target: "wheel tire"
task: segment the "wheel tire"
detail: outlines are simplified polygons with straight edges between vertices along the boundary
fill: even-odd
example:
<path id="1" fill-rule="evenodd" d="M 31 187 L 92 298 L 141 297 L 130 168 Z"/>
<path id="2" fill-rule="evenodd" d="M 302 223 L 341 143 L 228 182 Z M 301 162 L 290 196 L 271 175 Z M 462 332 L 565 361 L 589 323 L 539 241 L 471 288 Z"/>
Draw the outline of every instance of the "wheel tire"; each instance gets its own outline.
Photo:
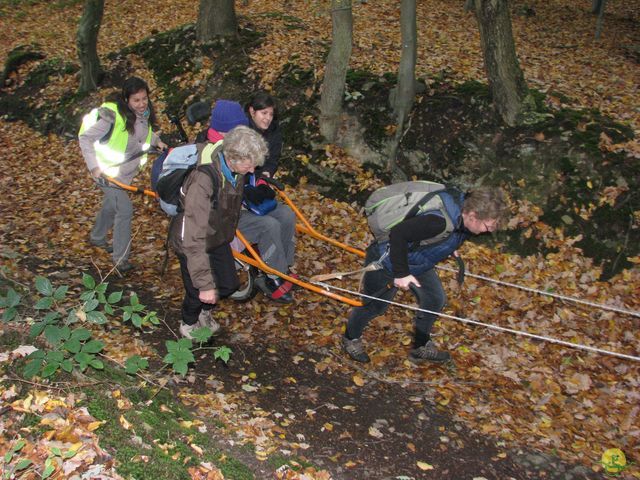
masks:
<path id="1" fill-rule="evenodd" d="M 258 275 L 258 270 L 253 266 L 245 263 L 235 258 L 236 265 L 240 279 L 240 287 L 233 294 L 228 297 L 231 299 L 240 302 L 245 302 L 250 300 L 256 295 L 258 291 L 255 280 Z"/>

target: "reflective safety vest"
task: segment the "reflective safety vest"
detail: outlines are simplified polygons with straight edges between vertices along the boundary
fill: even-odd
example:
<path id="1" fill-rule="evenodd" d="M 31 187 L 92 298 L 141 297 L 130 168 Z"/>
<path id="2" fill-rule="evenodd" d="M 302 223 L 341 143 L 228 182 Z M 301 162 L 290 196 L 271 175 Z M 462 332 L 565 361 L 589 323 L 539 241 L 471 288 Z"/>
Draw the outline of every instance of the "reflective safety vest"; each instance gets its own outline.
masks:
<path id="1" fill-rule="evenodd" d="M 117 104 L 113 102 L 105 102 L 100 108 L 106 108 L 113 111 L 115 115 L 115 121 L 110 131 L 108 138 L 100 139 L 94 142 L 94 146 L 98 163 L 101 170 L 108 176 L 116 177 L 119 172 L 119 167 L 127 161 L 125 154 L 129 137 L 129 133 L 126 128 L 126 120 L 118 111 Z M 79 134 L 80 135 L 97 123 L 99 119 L 99 108 L 94 108 L 83 119 Z M 149 126 L 146 138 L 142 148 L 146 151 L 151 147 L 152 132 L 151 126 Z M 147 155 L 138 156 L 141 168 L 147 163 Z"/>

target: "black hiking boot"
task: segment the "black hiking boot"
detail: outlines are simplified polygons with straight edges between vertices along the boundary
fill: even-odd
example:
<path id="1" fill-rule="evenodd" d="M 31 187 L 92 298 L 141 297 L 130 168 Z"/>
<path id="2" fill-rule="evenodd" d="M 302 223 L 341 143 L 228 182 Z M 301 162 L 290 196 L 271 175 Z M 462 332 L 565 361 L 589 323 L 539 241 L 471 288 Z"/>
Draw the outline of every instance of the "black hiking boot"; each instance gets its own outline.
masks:
<path id="1" fill-rule="evenodd" d="M 351 340 L 344 335 L 341 340 L 343 350 L 354 360 L 358 362 L 365 363 L 370 362 L 370 358 L 366 352 L 363 343 L 362 338 L 359 338 Z"/>
<path id="2" fill-rule="evenodd" d="M 451 360 L 451 355 L 447 352 L 438 350 L 433 342 L 429 340 L 426 344 L 418 348 L 412 349 L 409 354 L 409 360 L 414 363 L 418 364 L 427 361 L 439 363 L 443 363 Z"/>
<path id="3" fill-rule="evenodd" d="M 89 243 L 93 246 L 102 249 L 106 252 L 108 253 L 112 253 L 113 251 L 113 247 L 105 241 L 101 242 L 97 242 L 92 240 L 90 235 L 88 238 Z"/>
<path id="4" fill-rule="evenodd" d="M 283 280 L 279 278 L 273 279 L 265 275 L 264 276 L 260 276 L 256 279 L 256 283 L 263 293 L 270 299 L 277 302 L 288 304 L 293 302 L 293 297 L 291 292 L 293 285 L 291 282 Z"/>
<path id="5" fill-rule="evenodd" d="M 136 266 L 128 261 L 123 261 L 116 265 L 116 268 L 120 274 L 120 275 L 124 275 L 126 273 L 133 272 L 131 271 L 135 270 Z"/>

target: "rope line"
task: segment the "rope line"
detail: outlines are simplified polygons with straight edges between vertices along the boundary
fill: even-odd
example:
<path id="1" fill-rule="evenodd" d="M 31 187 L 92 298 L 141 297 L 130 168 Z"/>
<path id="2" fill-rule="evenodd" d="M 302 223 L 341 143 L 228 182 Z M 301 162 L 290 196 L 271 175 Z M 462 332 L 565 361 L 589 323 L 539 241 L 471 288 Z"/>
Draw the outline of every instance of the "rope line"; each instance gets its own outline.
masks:
<path id="1" fill-rule="evenodd" d="M 516 284 L 503 281 L 480 275 L 467 272 L 466 276 L 487 281 L 493 283 L 505 286 L 516 288 L 533 293 L 552 297 L 557 299 L 576 303 L 619 313 L 631 315 L 636 317 L 640 317 L 640 312 L 597 303 L 584 300 L 569 296 L 558 294 Z M 436 266 L 436 268 L 446 271 L 455 273 L 458 271 L 450 267 L 440 266 Z"/>
<path id="2" fill-rule="evenodd" d="M 421 312 L 428 313 L 458 321 L 464 323 L 476 325 L 499 331 L 506 332 L 539 340 L 562 345 L 569 347 L 608 355 L 616 357 L 640 362 L 640 356 L 636 356 L 589 346 L 540 335 L 534 334 L 513 329 L 485 323 L 479 321 L 424 309 L 418 307 L 367 295 L 362 293 L 356 292 L 343 288 L 330 285 L 323 282 L 314 282 L 318 285 L 323 287 L 328 290 L 332 289 L 360 297 L 382 302 L 408 309 Z"/>

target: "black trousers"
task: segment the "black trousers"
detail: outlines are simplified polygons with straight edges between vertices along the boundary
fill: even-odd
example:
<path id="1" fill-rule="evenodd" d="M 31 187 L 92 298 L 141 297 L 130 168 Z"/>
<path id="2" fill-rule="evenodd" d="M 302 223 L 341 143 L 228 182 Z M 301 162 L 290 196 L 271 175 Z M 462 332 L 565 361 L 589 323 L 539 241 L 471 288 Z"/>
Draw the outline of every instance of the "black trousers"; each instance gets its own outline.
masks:
<path id="1" fill-rule="evenodd" d="M 219 298 L 223 298 L 227 297 L 236 291 L 239 286 L 239 279 L 236 270 L 235 262 L 229 244 L 224 244 L 208 253 L 210 267 L 213 273 L 217 287 Z M 187 268 L 187 258 L 182 255 L 178 255 L 183 283 L 185 290 L 185 294 L 182 305 L 182 319 L 185 324 L 192 325 L 198 321 L 198 316 L 202 310 L 211 310 L 214 305 L 201 302 L 199 298 L 199 289 L 195 288 L 193 284 Z"/>
<path id="2" fill-rule="evenodd" d="M 420 283 L 422 287 L 413 287 L 411 291 L 416 298 L 420 308 L 434 312 L 441 312 L 446 302 L 446 295 L 436 271 L 433 268 L 415 276 Z M 389 304 L 373 300 L 364 299 L 365 306 L 353 308 L 348 319 L 346 334 L 349 339 L 359 338 L 372 319 L 383 314 L 387 311 Z M 386 300 L 392 301 L 398 291 L 397 287 L 393 286 L 394 278 L 392 273 L 383 268 L 379 270 L 365 272 L 362 293 Z M 414 336 L 414 348 L 424 345 L 429 339 L 433 325 L 437 319 L 436 314 L 417 311 L 414 320 L 415 331 Z M 365 265 L 377 260 L 379 255 L 376 248 L 368 247 Z"/>

